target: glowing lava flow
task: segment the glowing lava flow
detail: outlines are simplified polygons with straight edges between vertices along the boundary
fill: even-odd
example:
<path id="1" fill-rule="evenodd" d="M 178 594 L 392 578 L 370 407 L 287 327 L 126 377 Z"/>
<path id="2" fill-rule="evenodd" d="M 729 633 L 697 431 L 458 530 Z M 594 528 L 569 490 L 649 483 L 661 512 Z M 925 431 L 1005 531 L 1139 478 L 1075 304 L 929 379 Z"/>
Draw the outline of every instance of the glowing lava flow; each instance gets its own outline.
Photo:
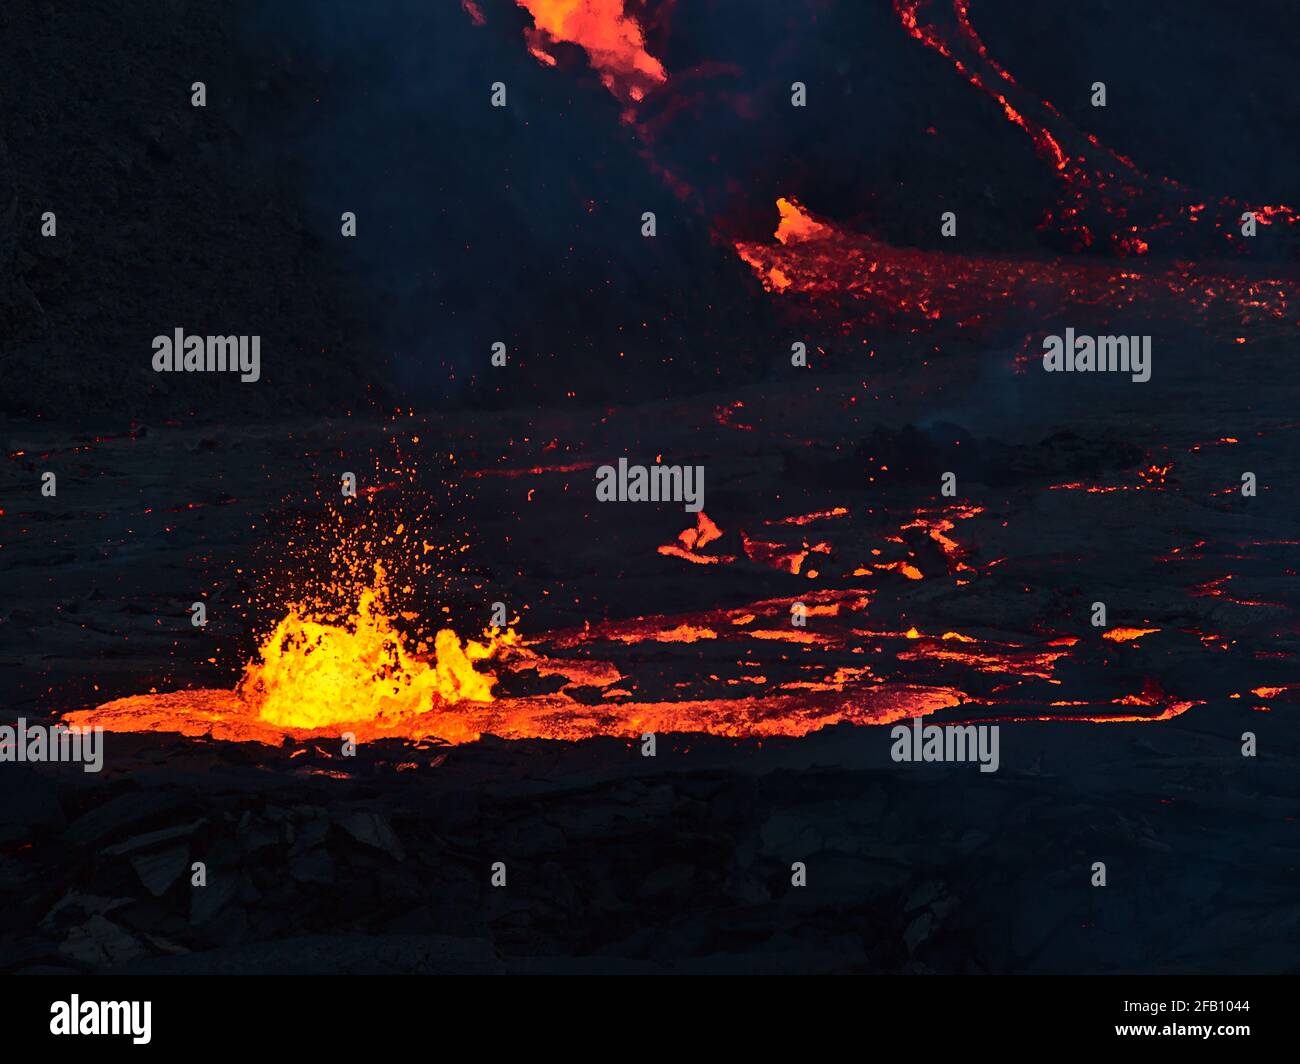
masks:
<path id="1" fill-rule="evenodd" d="M 738 738 L 804 735 L 835 723 L 884 724 L 961 704 L 963 693 L 948 686 L 835 682 L 774 685 L 761 696 L 631 700 L 619 685 L 627 680 L 614 664 L 597 660 L 548 657 L 521 644 L 513 630 L 491 630 L 485 642 L 462 641 L 450 628 L 436 633 L 432 658 L 421 640 L 412 647 L 390 619 L 391 599 L 383 566 L 375 565 L 373 582 L 359 592 L 355 609 L 344 619 L 312 606 L 295 605 L 261 644 L 258 660 L 250 661 L 235 689 L 200 689 L 130 696 L 65 715 L 65 724 L 125 732 L 157 732 L 277 745 L 288 740 L 335 740 L 347 733 L 359 742 L 391 738 L 467 743 L 489 734 L 511 739 L 537 738 L 575 740 L 604 736 L 638 737 L 646 731 L 707 733 Z M 711 629 L 681 622 L 661 632 L 656 620 L 641 619 L 576 634 L 567 646 L 603 639 L 635 644 L 686 643 L 718 637 Z M 564 681 L 556 693 L 529 697 L 498 697 L 496 676 L 477 671 L 474 664 L 491 659 L 496 666 Z M 862 594 L 829 591 L 807 594 L 810 616 L 866 606 Z M 684 538 L 687 553 L 722 534 L 701 513 L 699 528 Z M 742 638 L 785 638 L 789 631 L 747 630 Z M 788 602 L 752 604 L 766 612 L 769 605 L 788 618 Z M 562 634 L 550 639 L 558 650 L 567 644 Z M 589 692 L 602 692 L 593 705 Z"/>
<path id="2" fill-rule="evenodd" d="M 1038 155 L 1049 163 L 1067 188 L 1060 205 L 1043 220 L 1042 227 L 1054 229 L 1070 239 L 1078 251 L 1104 242 L 1119 256 L 1146 255 L 1155 239 L 1171 248 L 1206 229 L 1240 250 L 1249 242 L 1240 239 L 1236 227 L 1243 205 L 1228 197 L 1219 197 L 1210 211 L 1174 179 L 1146 175 L 1131 159 L 1102 145 L 1097 136 L 1076 130 L 1050 101 L 1033 98 L 991 55 L 971 22 L 969 0 L 952 0 L 950 15 L 932 0 L 894 0 L 894 10 L 907 33 L 951 62 L 959 74 L 998 104 L 1007 119 L 1028 134 Z M 1258 205 L 1251 208 L 1258 224 L 1297 224 L 1300 215 L 1284 205 Z"/>
<path id="3" fill-rule="evenodd" d="M 738 241 L 735 250 L 769 291 L 815 301 L 820 311 L 838 311 L 845 327 L 855 323 L 909 327 L 944 321 L 968 329 L 997 319 L 998 308 L 1010 303 L 1034 307 L 1044 302 L 1112 313 L 1135 307 L 1145 310 L 1165 309 L 1171 314 L 1208 324 L 1222 314 L 1244 326 L 1266 326 L 1289 331 L 1292 327 L 1295 281 L 1195 271 L 1184 266 L 1143 270 L 1095 261 L 1075 262 L 968 255 L 896 247 L 865 234 L 846 231 L 813 216 L 796 201 L 782 197 L 776 204 L 780 216 L 774 243 Z"/>
<path id="4" fill-rule="evenodd" d="M 130 696 L 66 715 L 64 723 L 121 732 L 158 732 L 278 745 L 286 740 L 334 742 L 347 733 L 360 743 L 389 738 L 469 743 L 488 733 L 506 739 L 582 740 L 601 736 L 634 739 L 647 732 L 708 734 L 733 738 L 799 737 L 836 724 L 882 725 L 965 705 L 993 705 L 1014 712 L 1003 698 L 976 695 L 945 683 L 880 678 L 866 652 L 883 664 L 927 663 L 1012 678 L 1050 680 L 1056 663 L 1077 640 L 1061 638 L 1036 647 L 984 642 L 952 631 L 931 639 L 918 632 L 873 632 L 847 626 L 869 603 L 869 595 L 858 589 L 810 590 L 799 596 L 807 615 L 827 624 L 825 632 L 788 627 L 793 598 L 762 600 L 734 608 L 606 622 L 548 634 L 524 645 L 511 631 L 465 645 L 447 628 L 435 638 L 436 660 L 424 656 L 422 643 L 412 650 L 382 612 L 382 592 L 364 591 L 355 613 L 340 624 L 292 611 L 273 631 L 235 689 L 202 689 Z M 1139 721 L 1169 719 L 1197 703 L 1174 701 L 1155 691 L 1110 700 L 1109 706 L 1165 707 L 1162 713 L 1118 716 L 1102 703 L 1052 702 L 1094 709 L 1067 719 Z M 490 659 L 496 671 L 547 679 L 553 693 L 518 697 L 499 695 L 496 676 L 480 673 L 473 665 Z M 687 646 L 708 647 L 687 682 L 665 683 L 665 675 Z M 1016 719 L 1061 719 L 1058 714 L 1029 710 Z M 881 644 L 904 639 L 910 649 L 884 653 Z M 646 685 L 677 697 L 634 695 Z M 756 694 L 736 697 L 736 685 L 756 688 Z M 777 670 L 782 679 L 737 668 Z M 619 667 L 619 659 L 639 665 L 634 674 Z M 698 674 L 727 667 L 730 675 Z"/>
<path id="5" fill-rule="evenodd" d="M 461 704 L 491 703 L 496 677 L 476 671 L 473 663 L 490 658 L 516 640 L 513 630 L 491 632 L 486 642 L 466 641 L 464 645 L 452 629 L 441 629 L 435 636 L 433 658 L 426 657 L 422 641 L 413 650 L 385 613 L 389 597 L 385 569 L 376 563 L 372 585 L 361 590 L 354 613 L 342 621 L 302 605 L 295 605 L 261 644 L 258 659 L 249 662 L 235 690 L 199 690 L 128 697 L 66 716 L 69 725 L 85 724 L 120 731 L 156 730 L 271 742 L 286 734 L 310 733 L 322 729 L 353 732 L 360 740 L 388 735 L 438 735 L 454 742 L 476 739 L 479 733 L 458 709 Z"/>
<path id="6" fill-rule="evenodd" d="M 66 715 L 65 723 L 122 732 L 155 732 L 278 745 L 288 740 L 334 744 L 345 734 L 360 742 L 390 739 L 468 743 L 488 734 L 508 739 L 638 738 L 646 732 L 707 734 L 737 739 L 802 736 L 836 724 L 880 725 L 965 706 L 986 706 L 1010 719 L 1165 720 L 1198 703 L 1167 696 L 1152 682 L 1140 694 L 1081 701 L 1059 701 L 1057 662 L 1075 655 L 1079 640 L 1073 636 L 1008 638 L 995 632 L 924 634 L 906 622 L 864 627 L 865 615 L 879 600 L 881 616 L 898 616 L 900 587 L 919 579 L 942 582 L 940 569 L 910 574 L 906 563 L 881 560 L 870 568 L 872 587 L 802 587 L 796 595 L 754 599 L 735 606 L 599 621 L 522 640 L 512 631 L 492 630 L 484 641 L 464 641 L 446 627 L 427 641 L 402 633 L 381 566 L 342 615 L 327 608 L 337 591 L 293 607 L 265 639 L 234 689 L 202 689 L 134 695 Z M 984 512 L 977 506 L 914 510 L 888 542 L 903 550 L 926 546 L 957 587 L 983 570 L 963 560 L 974 555 L 948 533 Z M 737 533 L 751 562 L 826 580 L 802 564 L 790 564 L 782 529 L 826 563 L 836 558 L 829 541 L 808 546 L 801 532 L 816 520 L 838 525 L 849 508 L 835 507 L 763 522 L 772 543 Z M 727 534 L 701 512 L 695 525 L 658 552 L 670 559 L 743 566 L 743 559 L 709 553 Z M 1145 629 L 1114 629 L 1130 643 L 1138 644 Z M 365 580 L 358 565 L 347 580 Z M 1133 705 L 1152 712 L 1118 712 Z M 846 580 L 848 561 L 835 570 Z M 886 575 L 897 566 L 899 584 Z"/>
<path id="7" fill-rule="evenodd" d="M 662 545 L 657 548 L 659 554 L 678 557 L 696 564 L 711 564 L 728 563 L 735 560 L 732 556 L 703 554 L 702 549 L 710 543 L 722 537 L 723 533 L 718 527 L 702 510 L 697 515 L 697 525 L 693 528 L 689 528 L 680 533 L 676 543 Z"/>
<path id="8" fill-rule="evenodd" d="M 606 88 L 622 101 L 637 103 L 652 89 L 666 81 L 667 75 L 662 64 L 646 51 L 643 31 L 635 19 L 623 13 L 623 0 L 516 0 L 517 4 L 532 14 L 536 26 L 526 33 L 530 53 L 546 65 L 555 66 L 557 61 L 552 50 L 556 42 L 572 43 L 584 49 Z"/>

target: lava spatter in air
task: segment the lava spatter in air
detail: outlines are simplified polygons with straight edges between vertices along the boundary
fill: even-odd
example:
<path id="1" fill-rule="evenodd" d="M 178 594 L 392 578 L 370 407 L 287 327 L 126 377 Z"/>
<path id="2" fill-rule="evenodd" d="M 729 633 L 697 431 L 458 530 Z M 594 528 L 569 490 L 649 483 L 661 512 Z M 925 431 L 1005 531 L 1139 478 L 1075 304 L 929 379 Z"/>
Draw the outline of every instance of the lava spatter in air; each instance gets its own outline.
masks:
<path id="1" fill-rule="evenodd" d="M 462 642 L 451 628 L 437 631 L 432 659 L 413 653 L 386 613 L 388 590 L 383 565 L 375 564 L 373 585 L 362 590 L 354 613 L 341 623 L 325 620 L 303 607 L 292 608 L 262 643 L 258 659 L 248 664 L 237 690 L 242 700 L 254 708 L 260 721 L 291 728 L 317 728 L 355 721 L 395 721 L 460 701 L 491 702 L 494 677 L 476 671 L 473 663 L 492 656 L 501 643 L 511 641 L 514 633 L 492 634 L 486 642 Z"/>
<path id="2" fill-rule="evenodd" d="M 1027 718 L 1057 719 L 1061 711 L 1020 710 L 1024 700 L 1056 683 L 1056 663 L 1076 652 L 1078 640 L 1046 637 L 1018 643 L 947 630 L 939 634 L 875 628 L 866 621 L 876 595 L 894 595 L 890 588 L 805 588 L 799 595 L 755 600 L 738 606 L 599 622 L 525 638 L 498 630 L 464 643 L 450 628 L 439 630 L 431 647 L 402 636 L 380 571 L 347 617 L 318 617 L 297 606 L 269 633 L 235 689 L 203 689 L 133 696 L 67 715 L 66 723 L 124 732 L 169 732 L 234 741 L 335 740 L 346 731 L 362 742 L 388 738 L 466 743 L 488 734 L 510 739 L 579 740 L 598 736 L 636 738 L 646 732 L 704 733 L 734 738 L 797 737 L 837 724 L 878 725 L 964 706 L 994 706 Z M 1053 702 L 1081 709 L 1072 719 L 1152 720 L 1181 712 L 1195 703 L 1177 701 L 1154 689 L 1102 702 Z M 928 533 L 955 573 L 968 571 L 943 524 L 923 514 L 906 527 Z M 809 623 L 802 628 L 790 624 L 796 606 Z M 537 689 L 541 680 L 549 693 L 517 694 Z M 1121 712 L 1136 705 L 1152 713 Z"/>
<path id="3" fill-rule="evenodd" d="M 281 558 L 281 606 L 265 616 L 264 637 L 236 685 L 130 696 L 72 713 L 66 721 L 121 732 L 161 732 L 265 743 L 391 739 L 468 743 L 489 734 L 509 739 L 636 738 L 648 731 L 708 734 L 738 739 L 801 736 L 834 725 L 871 726 L 947 710 L 961 714 L 989 709 L 1019 718 L 1152 720 L 1195 704 L 1151 688 L 1135 696 L 1132 675 L 1117 675 L 1087 701 L 1070 700 L 1069 677 L 1123 655 L 1125 672 L 1141 669 L 1179 636 L 1144 632 L 1122 642 L 1096 640 L 1090 645 L 1039 626 L 992 626 L 960 620 L 962 588 L 1003 569 L 979 555 L 983 529 L 1002 520 L 976 505 L 920 506 L 875 521 L 877 537 L 862 540 L 864 511 L 818 493 L 801 499 L 802 506 L 696 518 L 674 541 L 646 551 L 657 571 L 681 571 L 711 604 L 714 584 L 754 581 L 754 593 L 730 602 L 634 617 L 592 618 L 572 627 L 521 634 L 497 630 L 466 641 L 452 629 L 437 602 L 457 600 L 439 593 L 423 606 L 413 586 L 438 587 L 457 562 L 458 550 L 432 551 L 402 495 L 401 478 L 373 501 L 346 503 L 334 518 L 353 513 L 362 526 L 306 525 L 274 543 Z M 295 544 L 318 541 L 328 560 L 312 580 Z M 929 602 L 957 607 L 943 626 L 928 624 Z M 463 483 L 484 483 L 470 471 L 462 471 Z"/>
<path id="4" fill-rule="evenodd" d="M 490 630 L 483 641 L 462 641 L 452 628 L 439 629 L 430 648 L 422 641 L 411 642 L 394 624 L 390 591 L 383 565 L 375 564 L 371 584 L 361 589 L 351 615 L 340 617 L 322 605 L 294 604 L 263 641 L 233 691 L 202 690 L 132 696 L 69 715 L 66 722 L 123 731 L 152 730 L 197 734 L 220 733 L 223 738 L 267 740 L 267 736 L 349 730 L 361 738 L 435 734 L 454 742 L 478 737 L 457 709 L 462 703 L 491 703 L 496 676 L 476 670 L 476 663 L 493 657 L 516 639 L 514 631 Z"/>
<path id="5" fill-rule="evenodd" d="M 200 689 L 130 696 L 64 716 L 69 726 L 98 726 L 115 732 L 165 732 L 268 744 L 352 735 L 358 743 L 387 738 L 434 739 L 454 744 L 471 742 L 486 734 L 512 739 L 540 738 L 574 740 L 603 736 L 638 737 L 646 731 L 712 734 L 740 738 L 803 735 L 837 723 L 884 724 L 961 704 L 965 696 L 953 686 L 916 683 L 877 683 L 863 671 L 826 666 L 826 681 L 761 684 L 761 691 L 737 697 L 718 676 L 706 697 L 655 695 L 629 697 L 628 686 L 637 683 L 618 666 L 591 653 L 603 643 L 635 648 L 641 657 L 649 646 L 715 640 L 769 643 L 788 634 L 789 600 L 774 600 L 749 607 L 788 623 L 736 611 L 664 619 L 647 618 L 522 640 L 511 630 L 486 632 L 484 641 L 463 641 L 450 629 L 439 630 L 433 648 L 409 645 L 388 614 L 388 596 L 381 567 L 374 585 L 361 592 L 355 611 L 349 617 L 327 619 L 297 605 L 272 631 L 234 689 Z M 508 672 L 556 678 L 562 685 L 552 694 L 516 697 L 501 694 L 497 685 Z M 830 616 L 867 605 L 861 592 L 816 592 L 805 596 L 812 616 Z M 843 642 L 800 631 L 809 651 Z M 590 691 L 603 692 L 600 701 L 577 695 Z"/>

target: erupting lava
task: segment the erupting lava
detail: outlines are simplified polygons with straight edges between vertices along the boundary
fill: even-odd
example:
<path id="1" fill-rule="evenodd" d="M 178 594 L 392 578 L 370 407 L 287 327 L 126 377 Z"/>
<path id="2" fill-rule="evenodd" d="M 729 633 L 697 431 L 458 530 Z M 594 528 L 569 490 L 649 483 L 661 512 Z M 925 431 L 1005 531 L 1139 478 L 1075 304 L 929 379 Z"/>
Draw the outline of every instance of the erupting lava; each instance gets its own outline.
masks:
<path id="1" fill-rule="evenodd" d="M 472 663 L 490 657 L 501 644 L 513 641 L 513 631 L 491 636 L 486 644 L 468 640 L 463 648 L 454 630 L 444 628 L 436 634 L 433 662 L 412 653 L 383 610 L 387 589 L 385 569 L 376 563 L 374 584 L 361 592 L 356 612 L 342 624 L 328 623 L 295 606 L 259 648 L 261 660 L 249 663 L 236 691 L 264 722 L 288 728 L 318 728 L 358 721 L 393 721 L 430 711 L 435 705 L 463 701 L 490 702 L 495 678 L 475 671 Z"/>
<path id="2" fill-rule="evenodd" d="M 65 723 L 122 732 L 162 732 L 279 745 L 286 740 L 335 742 L 346 733 L 362 743 L 387 738 L 469 743 L 488 733 L 506 739 L 580 740 L 601 736 L 634 739 L 645 733 L 703 733 L 734 738 L 801 736 L 835 724 L 882 725 L 950 709 L 997 713 L 1001 719 L 1165 720 L 1199 703 L 1168 696 L 1153 682 L 1138 696 L 1110 691 L 1087 701 L 1061 701 L 1057 662 L 1077 655 L 1079 639 L 994 632 L 925 634 L 916 628 L 866 621 L 878 602 L 884 616 L 898 616 L 900 585 L 951 580 L 960 587 L 982 571 L 952 534 L 957 522 L 980 519 L 981 507 L 916 510 L 884 543 L 906 555 L 892 560 L 876 550 L 869 570 L 836 561 L 831 539 L 803 538 L 810 524 L 830 538 L 832 524 L 849 533 L 848 508 L 834 507 L 766 520 L 762 541 L 738 532 L 747 558 L 709 553 L 727 533 L 705 515 L 657 553 L 673 561 L 714 562 L 704 572 L 751 564 L 821 581 L 836 572 L 853 586 L 804 588 L 797 596 L 762 598 L 729 607 L 603 620 L 520 639 L 513 630 L 491 629 L 484 641 L 464 641 L 446 627 L 427 640 L 399 631 L 385 569 L 379 565 L 342 616 L 328 608 L 329 594 L 292 607 L 265 639 L 234 689 L 199 689 L 134 695 L 66 715 Z M 1136 645 L 1153 630 L 1122 628 L 1111 639 Z M 930 548 L 925 574 L 903 559 Z M 824 575 L 802 564 L 815 553 L 823 564 Z M 1117 714 L 1131 705 L 1155 712 Z M 807 624 L 791 623 L 796 604 Z M 348 570 L 350 580 L 364 580 L 360 567 Z M 871 589 L 856 581 L 859 574 L 871 577 Z"/>
<path id="3" fill-rule="evenodd" d="M 639 102 L 650 90 L 666 81 L 667 75 L 662 64 L 646 51 L 644 35 L 637 21 L 623 12 L 623 0 L 517 0 L 518 5 L 532 14 L 536 28 L 527 31 L 529 51 L 543 63 L 553 66 L 557 63 L 551 49 L 556 42 L 568 42 L 583 48 L 607 89 L 625 102 Z"/>
<path id="4" fill-rule="evenodd" d="M 372 584 L 360 591 L 354 612 L 344 619 L 309 605 L 295 604 L 260 645 L 258 658 L 248 663 L 235 690 L 199 690 L 132 696 L 66 716 L 69 725 L 85 724 L 120 731 L 156 730 L 276 743 L 286 735 L 351 731 L 360 741 L 390 735 L 437 735 L 453 742 L 473 740 L 479 733 L 456 709 L 463 703 L 492 703 L 496 676 L 476 671 L 473 663 L 488 659 L 517 640 L 513 629 L 489 631 L 485 642 L 462 640 L 448 627 L 436 632 L 432 658 L 423 640 L 412 647 L 388 616 L 390 594 L 384 567 L 376 562 Z"/>

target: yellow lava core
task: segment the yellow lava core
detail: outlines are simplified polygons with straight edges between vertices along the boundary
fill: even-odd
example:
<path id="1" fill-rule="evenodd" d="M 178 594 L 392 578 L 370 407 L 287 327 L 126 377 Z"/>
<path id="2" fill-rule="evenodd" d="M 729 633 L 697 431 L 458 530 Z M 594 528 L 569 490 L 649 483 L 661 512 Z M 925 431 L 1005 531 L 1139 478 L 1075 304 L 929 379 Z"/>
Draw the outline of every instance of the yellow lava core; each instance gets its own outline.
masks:
<path id="1" fill-rule="evenodd" d="M 383 610 L 388 588 L 383 565 L 375 564 L 374 583 L 360 592 L 356 611 L 340 624 L 325 620 L 300 605 L 292 608 L 261 645 L 258 660 L 248 662 L 236 692 L 263 722 L 283 727 L 313 729 L 357 721 L 388 723 L 427 712 L 437 704 L 466 701 L 491 702 L 496 677 L 475 671 L 473 663 L 491 656 L 500 645 L 513 641 L 513 632 L 492 635 L 486 643 L 469 640 L 464 644 L 451 628 L 437 632 L 432 661 L 412 651 Z"/>
<path id="2" fill-rule="evenodd" d="M 1015 693 L 1022 680 L 1055 682 L 1056 661 L 1073 653 L 1078 637 L 1066 636 L 1020 644 L 955 633 L 853 628 L 873 594 L 860 587 L 803 591 L 807 617 L 840 618 L 817 631 L 789 627 L 793 598 L 762 599 L 736 606 L 592 622 L 523 639 L 512 629 L 491 628 L 479 641 L 462 639 L 450 628 L 408 631 L 395 625 L 419 620 L 421 612 L 398 607 L 386 571 L 376 563 L 368 580 L 361 565 L 344 566 L 351 599 L 340 613 L 337 586 L 289 607 L 232 688 L 199 688 L 131 695 L 63 714 L 65 725 L 135 733 L 156 732 L 277 746 L 350 736 L 357 744 L 392 739 L 460 745 L 491 735 L 504 739 L 581 740 L 604 736 L 634 741 L 645 733 L 703 733 L 735 739 L 803 736 L 834 725 L 878 726 L 968 706 L 987 705 L 1003 720 L 1150 721 L 1170 719 L 1201 703 L 1170 696 L 1152 679 L 1137 694 L 1084 701 L 1053 701 L 1045 713 L 1031 692 Z M 863 660 L 846 658 L 900 638 L 905 644 L 891 649 L 893 659 L 1007 676 L 989 695 L 942 684 L 880 678 Z M 658 553 L 698 563 L 731 564 L 734 556 L 705 553 L 726 539 L 723 529 L 701 512 L 694 524 Z M 796 534 L 799 544 L 753 539 L 737 531 L 749 560 L 786 568 L 788 559 L 831 549 Z M 665 689 L 657 662 L 696 653 L 705 679 Z M 963 548 L 946 535 L 952 520 L 924 516 L 904 527 L 926 529 L 958 572 Z M 776 644 L 780 659 L 801 665 L 785 679 L 769 681 L 759 649 Z M 1130 642 L 1150 633 L 1145 629 L 1112 629 Z M 738 697 L 737 685 L 761 689 Z M 901 564 L 880 562 L 871 572 Z"/>

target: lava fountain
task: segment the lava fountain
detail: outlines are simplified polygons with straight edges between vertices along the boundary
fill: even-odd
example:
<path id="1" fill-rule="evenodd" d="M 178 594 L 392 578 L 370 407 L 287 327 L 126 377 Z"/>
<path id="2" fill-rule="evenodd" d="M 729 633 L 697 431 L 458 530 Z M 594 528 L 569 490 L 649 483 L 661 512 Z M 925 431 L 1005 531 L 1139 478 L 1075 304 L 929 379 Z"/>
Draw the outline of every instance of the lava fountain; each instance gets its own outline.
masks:
<path id="1" fill-rule="evenodd" d="M 478 733 L 455 708 L 462 703 L 491 703 L 496 677 L 474 667 L 517 639 L 514 630 L 489 629 L 484 641 L 464 640 L 448 627 L 437 631 L 431 650 L 423 640 L 411 645 L 390 618 L 390 595 L 385 568 L 376 562 L 371 585 L 360 590 L 353 613 L 343 618 L 311 604 L 294 604 L 261 644 L 256 658 L 248 662 L 234 691 L 204 689 L 132 696 L 66 716 L 69 725 L 96 725 L 119 731 L 175 731 L 184 734 L 209 734 L 224 738 L 275 741 L 287 735 L 349 732 L 362 740 L 390 734 L 417 736 L 437 735 L 453 742 L 478 738 Z"/>
<path id="2" fill-rule="evenodd" d="M 475 671 L 474 662 L 490 657 L 502 643 L 514 639 L 514 631 L 489 635 L 488 642 L 462 641 L 451 628 L 437 632 L 432 661 L 412 651 L 386 614 L 383 603 L 388 599 L 385 570 L 376 562 L 373 585 L 361 591 L 355 613 L 342 624 L 322 620 L 295 606 L 262 643 L 259 661 L 249 662 L 237 689 L 242 700 L 255 709 L 260 720 L 287 728 L 323 728 L 355 721 L 395 721 L 429 712 L 433 707 L 465 701 L 491 702 L 495 677 Z"/>
<path id="3" fill-rule="evenodd" d="M 374 564 L 372 577 L 343 614 L 325 607 L 326 598 L 292 606 L 264 639 L 235 686 L 134 695 L 66 715 L 65 723 L 122 732 L 159 732 L 279 745 L 285 742 L 398 739 L 469 743 L 488 733 L 506 739 L 582 740 L 600 736 L 635 740 L 647 732 L 708 734 L 736 739 L 803 736 L 836 724 L 883 725 L 948 709 L 983 706 L 1003 719 L 1157 720 L 1180 714 L 1198 703 L 1166 696 L 1155 685 L 1138 696 L 1090 702 L 1052 701 L 1050 709 L 1028 707 L 1033 696 L 1015 694 L 1018 685 L 1036 680 L 1051 685 L 1057 660 L 1072 653 L 1074 637 L 1018 647 L 948 632 L 941 637 L 862 627 L 876 592 L 863 587 L 808 588 L 798 598 L 819 623 L 817 632 L 788 626 L 793 598 L 760 599 L 735 607 L 590 622 L 577 629 L 543 632 L 524 640 L 512 629 L 488 629 L 481 640 L 465 640 L 446 627 L 429 639 L 405 635 L 395 622 L 417 615 L 396 612 L 385 568 Z M 745 563 L 738 556 L 707 553 L 725 532 L 703 515 L 679 539 L 682 548 L 658 551 L 671 560 L 714 563 L 713 569 Z M 904 528 L 928 530 L 955 577 L 974 572 L 945 530 L 979 511 L 975 507 L 942 519 L 917 517 Z M 672 665 L 686 645 L 700 648 L 694 680 L 674 679 Z M 798 573 L 774 543 L 773 554 L 748 561 Z M 1004 678 L 992 691 L 965 690 L 965 683 L 990 674 Z M 1117 716 L 1120 706 L 1139 705 L 1159 713 Z M 965 670 L 961 688 L 943 681 L 941 673 Z M 799 530 L 805 516 L 777 524 Z M 874 571 L 888 573 L 896 563 L 881 561 Z M 832 510 L 812 518 L 844 516 L 848 511 Z M 924 579 L 903 571 L 899 580 Z"/>

